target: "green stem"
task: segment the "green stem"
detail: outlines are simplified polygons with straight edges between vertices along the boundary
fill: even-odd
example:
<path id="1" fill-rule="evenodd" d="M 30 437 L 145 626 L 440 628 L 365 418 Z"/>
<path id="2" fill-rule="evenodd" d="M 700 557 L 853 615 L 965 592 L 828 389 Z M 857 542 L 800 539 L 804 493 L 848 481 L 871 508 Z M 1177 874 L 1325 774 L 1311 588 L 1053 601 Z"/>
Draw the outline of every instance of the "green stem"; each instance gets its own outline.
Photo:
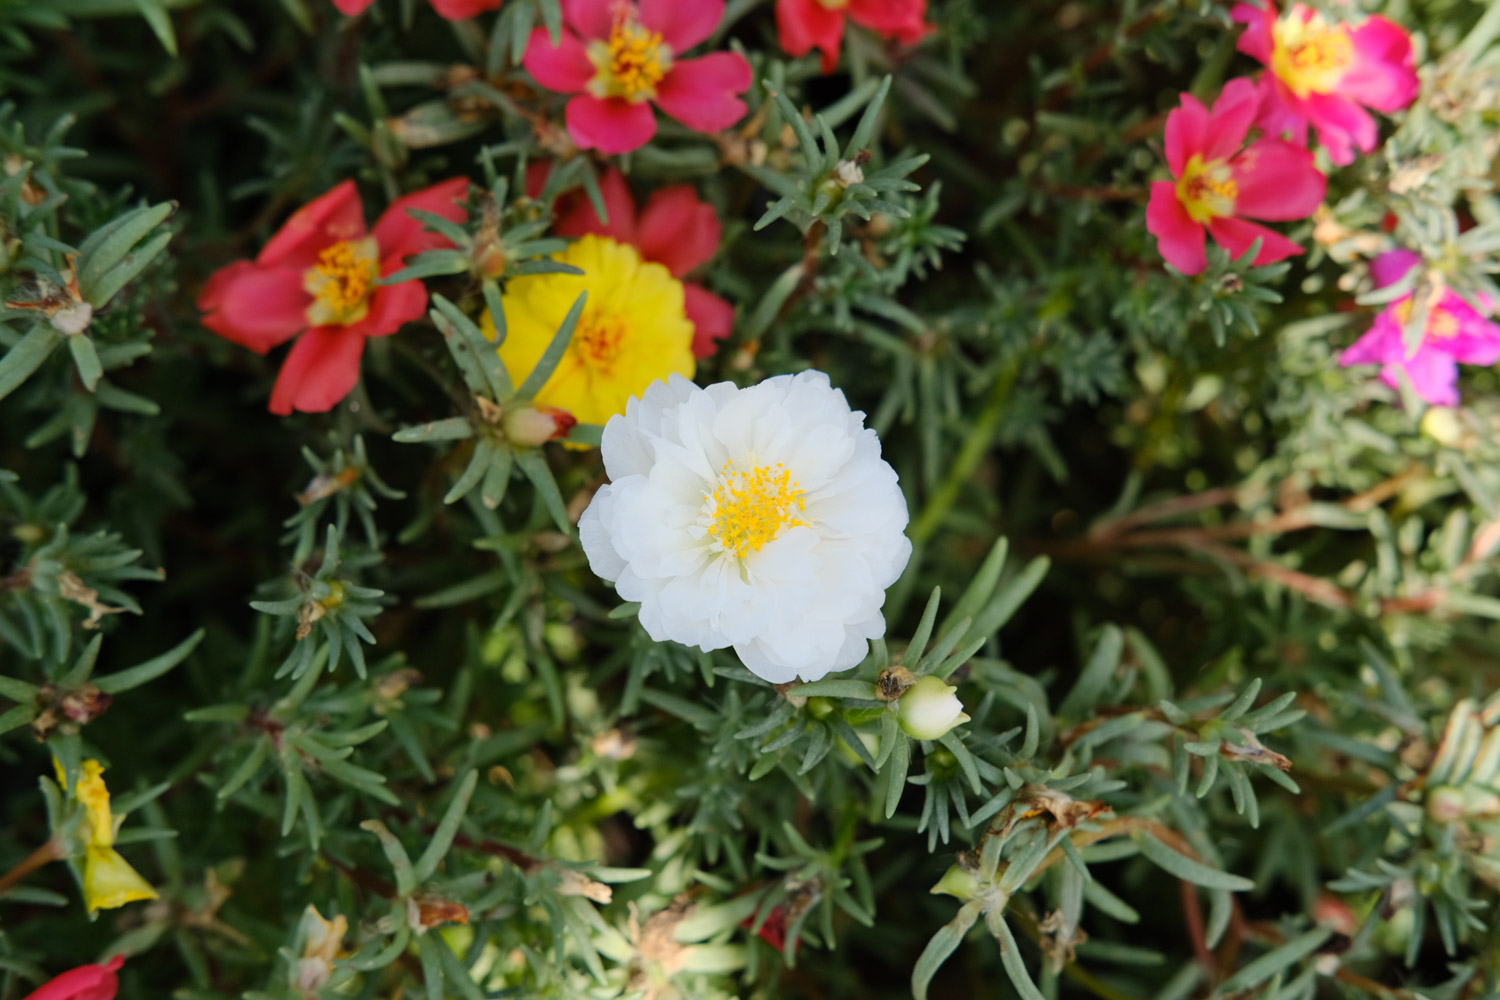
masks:
<path id="1" fill-rule="evenodd" d="M 1012 363 L 1000 373 L 991 389 L 984 408 L 973 422 L 956 458 L 944 480 L 923 506 L 909 533 L 914 545 L 921 546 L 932 537 L 953 505 L 965 483 L 970 479 L 984 455 L 989 449 L 1002 417 L 1018 371 L 1018 364 Z"/>

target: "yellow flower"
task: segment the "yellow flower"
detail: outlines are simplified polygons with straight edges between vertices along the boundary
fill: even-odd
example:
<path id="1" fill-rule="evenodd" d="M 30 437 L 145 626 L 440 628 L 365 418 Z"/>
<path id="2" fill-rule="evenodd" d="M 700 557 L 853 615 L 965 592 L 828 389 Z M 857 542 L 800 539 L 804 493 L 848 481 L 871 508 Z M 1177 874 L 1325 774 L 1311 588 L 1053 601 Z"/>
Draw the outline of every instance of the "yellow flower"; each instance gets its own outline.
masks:
<path id="1" fill-rule="evenodd" d="M 74 797 L 84 808 L 84 831 L 86 838 L 84 856 L 83 895 L 88 911 L 119 907 L 131 901 L 156 899 L 159 895 L 144 878 L 137 873 L 113 847 L 116 830 L 120 820 L 111 814 L 109 793 L 102 777 L 103 766 L 96 760 L 90 759 L 83 762 Z M 60 785 L 67 792 L 66 775 L 60 763 L 54 760 Z"/>
<path id="2" fill-rule="evenodd" d="M 334 960 L 343 955 L 342 942 L 348 930 L 348 921 L 343 915 L 337 915 L 331 921 L 324 919 L 315 907 L 310 904 L 304 912 L 303 921 L 304 935 L 303 954 L 298 963 L 296 972 L 298 988 L 308 993 L 321 989 L 328 981 L 332 974 Z"/>
<path id="3" fill-rule="evenodd" d="M 683 285 L 662 265 L 644 261 L 635 248 L 606 237 L 587 234 L 553 259 L 583 269 L 584 275 L 547 274 L 513 279 L 502 299 L 507 332 L 498 354 L 517 385 L 532 371 L 580 292 L 587 291 L 588 298 L 568 350 L 535 398 L 537 402 L 567 409 L 581 422 L 603 425 L 611 416 L 624 412 L 627 399 L 642 395 L 647 386 L 675 372 L 691 379 L 696 369 L 691 347 L 694 327 L 685 314 Z M 493 339 L 496 329 L 488 312 L 483 318 L 484 333 Z"/>

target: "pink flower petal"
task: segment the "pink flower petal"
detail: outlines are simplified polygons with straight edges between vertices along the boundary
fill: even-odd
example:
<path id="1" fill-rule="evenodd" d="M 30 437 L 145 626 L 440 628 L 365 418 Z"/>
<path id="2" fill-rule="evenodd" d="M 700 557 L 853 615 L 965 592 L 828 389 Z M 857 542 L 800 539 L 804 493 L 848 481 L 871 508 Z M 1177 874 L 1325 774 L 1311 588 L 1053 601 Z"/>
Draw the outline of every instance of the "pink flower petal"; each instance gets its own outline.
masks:
<path id="1" fill-rule="evenodd" d="M 639 0 L 639 17 L 641 25 L 661 34 L 665 43 L 670 46 L 675 54 L 681 54 L 708 38 L 724 17 L 725 0 Z"/>
<path id="2" fill-rule="evenodd" d="M 645 259 L 665 265 L 674 276 L 681 277 L 707 262 L 717 251 L 722 233 L 722 227 L 712 206 L 699 200 L 694 189 L 686 184 L 657 190 L 651 195 L 641 213 L 638 238 L 634 241 Z"/>
<path id="3" fill-rule="evenodd" d="M 1334 94 L 1311 94 L 1304 104 L 1307 118 L 1317 133 L 1319 142 L 1326 148 L 1334 164 L 1347 165 L 1354 160 L 1354 146 L 1364 153 L 1374 149 L 1377 137 L 1377 129 L 1373 118 L 1353 101 Z"/>
<path id="4" fill-rule="evenodd" d="M 1339 355 L 1339 364 L 1345 368 L 1358 364 L 1383 363 L 1401 359 L 1404 355 L 1400 340 L 1399 327 L 1393 316 L 1394 304 L 1381 312 L 1369 329 Z"/>
<path id="5" fill-rule="evenodd" d="M 608 37 L 613 24 L 613 10 L 621 0 L 561 0 L 561 7 L 565 23 L 585 40 Z"/>
<path id="6" fill-rule="evenodd" d="M 569 135 L 580 149 L 595 149 L 607 155 L 627 153 L 639 148 L 651 139 L 656 129 L 655 118 L 649 103 L 632 103 L 620 98 L 603 99 L 581 92 L 571 99 L 566 108 L 566 122 Z"/>
<path id="7" fill-rule="evenodd" d="M 373 231 L 382 258 L 394 256 L 402 257 L 432 249 L 452 247 L 452 241 L 438 233 L 424 229 L 425 223 L 408 213 L 409 209 L 426 211 L 457 223 L 463 222 L 467 216 L 461 202 L 466 199 L 470 182 L 465 177 L 456 177 L 396 199 L 376 222 Z"/>
<path id="8" fill-rule="evenodd" d="M 1203 227 L 1192 221 L 1176 195 L 1175 185 L 1167 181 L 1152 182 L 1146 217 L 1147 229 L 1158 239 L 1158 248 L 1164 258 L 1179 271 L 1187 275 L 1198 274 L 1206 268 L 1205 235 Z"/>
<path id="9" fill-rule="evenodd" d="M 24 1000 L 113 1000 L 117 991 L 118 983 L 116 974 L 123 964 L 123 955 L 116 955 L 105 965 L 89 964 L 72 969 L 54 978 L 27 996 Z"/>
<path id="10" fill-rule="evenodd" d="M 1394 284 L 1401 279 L 1413 268 L 1418 266 L 1423 261 L 1419 253 L 1406 249 L 1399 249 L 1383 253 L 1370 264 L 1370 273 L 1376 287 L 1381 288 Z"/>
<path id="11" fill-rule="evenodd" d="M 1230 164 L 1238 191 L 1235 201 L 1235 215 L 1258 219 L 1280 221 L 1306 218 L 1321 204 L 1326 190 L 1326 177 L 1316 168 L 1313 154 L 1279 139 L 1262 138 L 1232 160 Z"/>
<path id="12" fill-rule="evenodd" d="M 431 0 L 432 7 L 443 18 L 454 21 L 466 20 L 485 12 L 498 9 L 503 0 Z"/>
<path id="13" fill-rule="evenodd" d="M 886 38 L 892 38 L 904 44 L 915 44 L 933 30 L 932 26 L 925 23 L 926 0 L 850 0 L 847 10 L 850 19 Z"/>
<path id="14" fill-rule="evenodd" d="M 747 60 L 738 53 L 716 52 L 704 56 L 675 63 L 658 85 L 656 104 L 666 113 L 687 127 L 702 132 L 714 132 L 730 127 L 741 119 L 746 111 L 746 104 L 736 96 L 749 88 L 752 78 L 752 70 Z"/>
<path id="15" fill-rule="evenodd" d="M 683 283 L 685 312 L 687 317 L 694 325 L 692 348 L 695 358 L 702 359 L 713 355 L 717 349 L 717 342 L 728 336 L 732 331 L 735 313 L 733 305 L 695 283 Z"/>
<path id="16" fill-rule="evenodd" d="M 1202 154 L 1207 144 L 1206 130 L 1209 117 L 1207 109 L 1190 94 L 1182 93 L 1180 100 L 1180 106 L 1168 114 L 1164 132 L 1164 145 L 1167 162 L 1173 177 L 1180 177 L 1187 162 L 1194 154 Z"/>
<path id="17" fill-rule="evenodd" d="M 301 270 L 313 265 L 319 252 L 335 242 L 361 238 L 365 233 L 364 216 L 357 189 L 352 181 L 346 180 L 301 208 L 291 216 L 263 247 L 256 259 L 257 263 L 268 266 L 281 265 Z"/>
<path id="18" fill-rule="evenodd" d="M 1245 24 L 1246 28 L 1237 40 L 1236 46 L 1239 51 L 1269 65 L 1273 46 L 1272 29 L 1276 16 L 1274 5 L 1257 1 L 1253 3 L 1238 2 L 1231 11 L 1232 20 Z"/>
<path id="19" fill-rule="evenodd" d="M 1272 73 L 1263 73 L 1259 79 L 1258 90 L 1260 101 L 1259 112 L 1255 123 L 1268 137 L 1286 135 L 1294 144 L 1305 147 L 1307 143 L 1307 120 L 1302 108 L 1302 100 L 1294 96 Z"/>
<path id="20" fill-rule="evenodd" d="M 226 339 L 262 354 L 289 339 L 307 326 L 305 311 L 313 299 L 302 287 L 302 271 L 283 267 L 267 268 L 249 261 L 238 261 L 215 272 L 204 286 L 196 305 L 204 312 L 203 325 Z"/>
<path id="21" fill-rule="evenodd" d="M 1235 258 L 1243 256 L 1258 237 L 1263 240 L 1261 248 L 1252 263 L 1257 267 L 1280 261 L 1303 252 L 1297 243 L 1261 225 L 1234 217 L 1213 218 L 1208 224 L 1208 230 L 1215 240 Z"/>
<path id="22" fill-rule="evenodd" d="M 372 4 L 375 0 L 332 0 L 336 8 L 345 15 L 351 17 L 359 15 Z"/>
<path id="23" fill-rule="evenodd" d="M 365 338 L 340 325 L 310 328 L 292 347 L 274 385 L 269 405 L 270 413 L 287 416 L 294 410 L 305 412 L 325 412 L 347 396 L 357 382 Z"/>
<path id="24" fill-rule="evenodd" d="M 804 56 L 816 47 L 822 54 L 822 73 L 830 73 L 836 68 L 845 24 L 845 13 L 827 8 L 816 0 L 777 0 L 775 14 L 780 45 L 785 52 L 795 57 Z"/>
<path id="25" fill-rule="evenodd" d="M 1500 361 L 1500 325 L 1487 320 L 1457 293 L 1449 291 L 1445 293 L 1433 311 L 1445 315 L 1443 319 L 1456 325 L 1456 332 L 1447 337 L 1430 337 L 1448 354 L 1462 364 L 1488 366 Z M 1428 330 L 1432 330 L 1437 317 L 1430 316 Z"/>
<path id="26" fill-rule="evenodd" d="M 600 179 L 600 189 L 608 219 L 607 223 L 600 219 L 590 199 L 581 191 L 570 193 L 566 198 L 558 201 L 559 217 L 554 229 L 558 235 L 572 237 L 593 234 L 609 237 L 619 242 L 633 245 L 637 244 L 637 228 L 636 207 L 623 174 L 616 168 L 610 167 Z"/>
<path id="27" fill-rule="evenodd" d="M 578 37 L 565 29 L 560 35 L 561 44 L 554 47 L 547 29 L 540 26 L 531 32 L 523 58 L 523 65 L 544 88 L 560 93 L 571 94 L 584 90 L 595 73 L 595 68 L 588 58 L 585 45 Z"/>
<path id="28" fill-rule="evenodd" d="M 410 280 L 387 286 L 377 286 L 372 296 L 368 313 L 363 319 L 346 327 L 348 333 L 362 337 L 377 337 L 395 334 L 404 324 L 420 319 L 426 311 L 428 299 L 424 284 L 419 280 Z M 390 257 L 382 265 L 382 277 L 400 269 L 401 264 L 398 258 Z"/>
<path id="29" fill-rule="evenodd" d="M 1413 102 L 1420 88 L 1420 82 L 1413 65 L 1413 56 L 1410 36 L 1402 27 L 1380 16 L 1372 16 L 1349 34 L 1355 53 L 1355 63 L 1339 82 L 1336 92 L 1365 106 L 1388 113 L 1403 109 Z"/>
<path id="30" fill-rule="evenodd" d="M 1259 109 L 1260 98 L 1253 83 L 1248 78 L 1237 78 L 1225 83 L 1209 114 L 1205 132 L 1209 142 L 1203 158 L 1209 162 L 1225 159 L 1234 154 L 1243 143 Z"/>
<path id="31" fill-rule="evenodd" d="M 1455 406 L 1461 401 L 1456 387 L 1457 365 L 1453 358 L 1438 350 L 1431 349 L 1425 344 L 1413 356 L 1400 362 L 1383 366 L 1381 380 L 1399 391 L 1399 373 L 1404 371 L 1416 395 L 1432 405 Z"/>

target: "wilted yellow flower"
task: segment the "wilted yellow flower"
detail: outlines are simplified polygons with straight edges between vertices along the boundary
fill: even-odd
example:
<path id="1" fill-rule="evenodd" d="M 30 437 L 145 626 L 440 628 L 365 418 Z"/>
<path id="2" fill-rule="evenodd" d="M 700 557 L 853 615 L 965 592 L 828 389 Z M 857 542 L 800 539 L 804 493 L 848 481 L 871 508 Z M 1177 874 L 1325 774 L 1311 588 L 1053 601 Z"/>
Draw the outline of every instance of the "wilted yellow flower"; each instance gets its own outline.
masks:
<path id="1" fill-rule="evenodd" d="M 118 820 L 110 811 L 109 793 L 102 777 L 103 767 L 96 759 L 85 760 L 73 797 L 85 808 L 84 829 L 86 839 L 83 864 L 83 898 L 90 913 L 100 909 L 117 908 L 131 901 L 157 899 L 158 894 L 113 847 Z M 62 789 L 68 791 L 66 775 L 59 761 L 54 761 Z"/>
<path id="2" fill-rule="evenodd" d="M 314 992 L 326 985 L 333 971 L 333 963 L 342 953 L 342 941 L 348 930 L 347 918 L 338 914 L 331 920 L 324 919 L 315 907 L 309 904 L 303 915 L 304 940 L 303 945 L 303 954 L 297 965 L 297 987 L 303 991 Z"/>

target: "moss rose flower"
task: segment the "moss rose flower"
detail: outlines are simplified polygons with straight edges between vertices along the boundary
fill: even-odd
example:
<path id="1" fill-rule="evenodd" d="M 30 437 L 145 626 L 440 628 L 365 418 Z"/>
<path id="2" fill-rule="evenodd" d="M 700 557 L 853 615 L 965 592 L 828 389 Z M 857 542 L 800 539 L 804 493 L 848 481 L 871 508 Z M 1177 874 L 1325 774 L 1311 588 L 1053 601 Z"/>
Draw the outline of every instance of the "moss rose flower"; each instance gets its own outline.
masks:
<path id="1" fill-rule="evenodd" d="M 904 533 L 909 514 L 894 471 L 881 457 L 879 439 L 822 372 L 776 376 L 746 389 L 725 381 L 703 389 L 679 375 L 653 385 L 606 425 L 601 449 L 611 483 L 598 492 L 579 522 L 580 539 L 595 574 L 614 582 L 621 599 L 641 602 L 640 621 L 652 639 L 678 641 L 707 651 L 732 646 L 749 670 L 772 683 L 807 680 L 852 667 L 866 655 L 868 641 L 884 634 L 883 595 L 904 569 L 912 548 Z"/>

